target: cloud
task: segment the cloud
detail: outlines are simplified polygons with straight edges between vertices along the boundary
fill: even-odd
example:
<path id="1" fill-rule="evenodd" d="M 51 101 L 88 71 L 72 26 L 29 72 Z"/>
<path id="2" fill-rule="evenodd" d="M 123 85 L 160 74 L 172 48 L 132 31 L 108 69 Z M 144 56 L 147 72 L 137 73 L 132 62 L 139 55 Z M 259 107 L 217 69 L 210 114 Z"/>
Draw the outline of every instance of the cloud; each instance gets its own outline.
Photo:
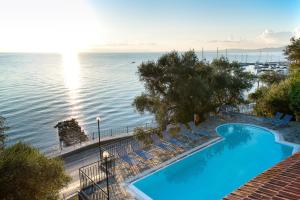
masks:
<path id="1" fill-rule="evenodd" d="M 236 39 L 235 37 L 231 35 L 232 36 L 230 36 L 225 40 L 211 40 L 207 42 L 210 43 L 218 44 L 216 43 L 221 44 L 219 43 L 224 44 L 239 44 L 245 41 L 245 39 L 241 39 L 240 37 L 240 39 Z"/>
<path id="2" fill-rule="evenodd" d="M 106 46 L 156 46 L 157 44 L 153 42 L 141 42 L 129 43 L 125 42 L 123 43 L 107 43 L 103 45 Z"/>
<path id="3" fill-rule="evenodd" d="M 290 38 L 294 35 L 293 32 L 289 31 L 286 31 L 276 32 L 272 30 L 266 29 L 261 34 L 257 36 L 256 41 L 263 44 L 270 45 L 274 45 L 278 46 L 281 45 L 285 45 L 289 42 Z"/>
<path id="4" fill-rule="evenodd" d="M 299 38 L 300 36 L 300 27 L 299 27 L 295 29 L 294 32 L 295 37 Z"/>
<path id="5" fill-rule="evenodd" d="M 260 48 L 277 47 L 281 47 L 286 45 L 289 44 L 290 38 L 294 36 L 299 37 L 300 37 L 300 28 L 297 28 L 293 31 L 275 31 L 268 29 L 266 29 L 252 38 L 241 38 L 233 37 L 232 35 L 227 38 L 228 39 L 218 40 L 210 40 L 206 42 L 207 46 L 215 48 L 215 47 L 224 48 L 242 48 L 240 49 L 246 48 L 253 49 Z"/>

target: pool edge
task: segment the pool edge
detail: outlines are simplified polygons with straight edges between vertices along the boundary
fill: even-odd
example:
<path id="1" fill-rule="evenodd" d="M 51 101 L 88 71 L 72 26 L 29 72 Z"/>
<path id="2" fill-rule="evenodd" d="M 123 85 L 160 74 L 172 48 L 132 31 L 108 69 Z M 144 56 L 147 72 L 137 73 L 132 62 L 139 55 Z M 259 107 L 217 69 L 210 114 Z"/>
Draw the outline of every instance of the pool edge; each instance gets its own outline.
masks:
<path id="1" fill-rule="evenodd" d="M 213 139 L 203 144 L 175 157 L 169 160 L 164 162 L 153 168 L 145 171 L 142 173 L 136 176 L 125 181 L 123 184 L 127 190 L 134 197 L 139 200 L 152 200 L 152 198 L 151 198 L 135 186 L 134 187 L 134 183 L 151 175 L 156 172 L 165 168 L 181 160 L 207 148 L 225 139 L 218 133 L 217 129 L 222 126 L 233 124 L 238 124 L 250 126 L 260 128 L 268 131 L 274 135 L 275 142 L 281 144 L 285 145 L 290 146 L 293 148 L 292 155 L 299 151 L 300 151 L 300 145 L 291 142 L 285 141 L 282 135 L 278 132 L 274 130 L 261 126 L 253 124 L 243 123 L 225 123 L 220 125 L 215 128 L 215 132 L 219 137 Z"/>
<path id="2" fill-rule="evenodd" d="M 253 124 L 243 123 L 225 123 L 220 125 L 215 128 L 215 132 L 221 137 L 218 133 L 217 130 L 219 127 L 230 124 L 238 124 L 250 126 L 260 128 L 266 130 L 270 132 L 274 135 L 275 141 L 276 143 L 283 144 L 289 146 L 291 146 L 293 148 L 292 155 L 299 151 L 300 151 L 300 144 L 298 144 L 286 141 L 283 136 L 283 135 L 278 132 L 280 131 L 273 130 L 263 126 Z"/>
<path id="3" fill-rule="evenodd" d="M 131 178 L 125 181 L 123 184 L 127 190 L 129 192 L 136 198 L 139 200 L 152 200 L 152 198 L 151 198 L 136 187 L 135 188 L 134 183 L 153 174 L 154 173 L 165 168 L 190 156 L 215 144 L 225 139 L 219 135 L 218 136 L 218 137 L 211 140 L 199 146 L 193 148 L 175 157 L 160 164 L 153 168 L 147 170 L 142 173 Z"/>

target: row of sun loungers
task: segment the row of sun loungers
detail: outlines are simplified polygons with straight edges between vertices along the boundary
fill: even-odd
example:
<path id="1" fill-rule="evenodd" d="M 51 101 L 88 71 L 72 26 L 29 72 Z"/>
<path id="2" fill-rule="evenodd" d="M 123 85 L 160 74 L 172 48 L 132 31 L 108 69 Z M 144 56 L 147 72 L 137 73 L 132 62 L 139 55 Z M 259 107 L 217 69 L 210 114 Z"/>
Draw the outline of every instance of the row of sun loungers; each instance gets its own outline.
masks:
<path id="1" fill-rule="evenodd" d="M 176 145 L 180 147 L 181 148 L 186 149 L 187 147 L 184 143 L 179 141 L 179 140 L 176 139 L 171 136 L 170 135 L 166 130 L 162 132 L 163 138 L 165 138 L 166 141 L 174 145 Z"/>
<path id="2" fill-rule="evenodd" d="M 273 126 L 278 127 L 283 126 L 287 126 L 290 121 L 292 120 L 293 116 L 288 114 L 284 114 L 280 112 L 277 112 L 273 118 L 263 118 L 263 121 L 266 123 L 271 123 Z"/>
<path id="3" fill-rule="evenodd" d="M 131 149 L 131 152 L 141 158 L 145 161 L 153 159 L 153 156 L 148 152 L 143 150 L 142 146 L 141 146 L 139 141 L 136 140 L 119 148 L 116 149 L 119 158 L 124 162 L 130 165 L 132 165 L 137 164 L 137 160 L 133 159 L 129 156 L 128 149 Z M 153 134 L 150 136 L 154 146 L 168 152 L 174 152 L 176 149 L 176 147 L 179 148 L 186 150 L 188 147 L 185 143 L 181 141 L 176 138 L 171 136 L 169 132 L 166 130 L 162 132 L 162 139 L 161 139 L 157 136 L 159 135 Z M 181 130 L 179 135 L 184 137 L 185 138 L 190 142 L 194 142 L 199 139 L 199 136 L 204 136 L 203 131 L 200 131 L 192 122 L 188 124 L 192 130 L 192 131 L 186 128 L 184 124 L 179 124 L 180 130 Z"/>

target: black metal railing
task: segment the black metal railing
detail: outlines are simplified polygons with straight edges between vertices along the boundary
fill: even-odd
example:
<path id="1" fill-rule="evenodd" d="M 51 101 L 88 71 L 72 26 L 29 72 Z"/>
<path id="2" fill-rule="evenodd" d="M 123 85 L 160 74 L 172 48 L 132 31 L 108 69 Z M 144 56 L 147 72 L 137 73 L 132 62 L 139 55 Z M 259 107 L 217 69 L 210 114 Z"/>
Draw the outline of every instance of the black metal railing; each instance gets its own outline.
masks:
<path id="1" fill-rule="evenodd" d="M 109 199 L 108 197 L 108 193 L 95 182 L 86 174 L 83 171 L 79 170 L 80 184 L 81 190 L 80 188 L 79 196 L 84 199 L 87 200 L 94 200 Z"/>
<path id="2" fill-rule="evenodd" d="M 110 152 L 108 153 L 112 155 L 117 159 L 119 155 L 118 154 L 123 151 L 125 151 L 129 152 L 129 150 L 128 148 L 132 142 L 134 142 L 133 138 L 125 138 L 120 140 L 119 140 L 116 142 L 109 144 L 103 145 L 103 149 L 105 149 L 105 151 Z"/>
<path id="3" fill-rule="evenodd" d="M 248 104 L 243 104 L 239 105 L 236 107 L 229 105 L 225 105 L 220 108 L 220 110 L 222 113 L 233 114 L 250 114 L 252 113 L 255 106 L 255 103 L 252 103 Z"/>
<path id="4" fill-rule="evenodd" d="M 148 123 L 132 126 L 127 126 L 115 128 L 105 129 L 100 129 L 100 137 L 101 141 L 104 140 L 108 140 L 111 138 L 116 138 L 116 137 L 120 138 L 132 135 L 132 132 L 133 134 L 135 128 L 139 127 L 148 128 L 152 127 L 156 127 L 156 123 L 151 122 L 153 123 Z M 59 149 L 58 151 L 54 151 L 48 154 L 51 156 L 59 155 L 62 154 L 67 151 L 72 151 L 79 148 L 89 145 L 94 142 L 97 142 L 99 138 L 98 137 L 98 132 L 93 132 L 92 134 L 88 135 L 89 139 L 89 140 L 85 142 L 81 142 L 77 144 L 71 146 L 65 147 L 64 146 L 60 144 Z"/>
<path id="5" fill-rule="evenodd" d="M 124 153 L 128 153 L 130 150 L 130 145 L 133 142 L 137 142 L 131 137 L 124 137 L 119 139 L 115 142 L 103 144 L 100 148 L 100 158 L 99 160 L 88 165 L 84 166 L 79 169 L 80 190 L 78 195 L 79 199 L 86 200 L 96 200 L 107 199 L 105 200 L 113 199 L 113 195 L 111 193 L 113 186 L 116 182 L 115 175 L 115 170 L 116 160 L 121 151 Z M 148 124 L 142 127 L 147 128 L 155 127 L 154 123 L 151 126 Z M 107 158 L 103 156 L 108 155 Z"/>
<path id="6" fill-rule="evenodd" d="M 108 154 L 110 155 L 106 159 L 102 159 L 88 165 L 84 166 L 79 169 L 80 189 L 80 190 L 79 194 L 80 198 L 87 200 L 92 200 L 111 199 L 110 196 L 110 190 L 109 190 L 111 179 L 114 179 L 115 173 L 115 158 L 113 154 Z M 103 147 L 102 152 L 106 151 Z"/>
<path id="7" fill-rule="evenodd" d="M 156 125 L 156 123 L 144 123 L 146 124 L 142 124 L 133 126 L 127 126 L 114 128 L 106 129 L 100 129 L 100 136 L 101 138 L 108 137 L 121 136 L 125 134 L 125 135 L 133 132 L 135 128 L 140 127 L 147 128 L 151 127 L 155 127 Z M 92 139 L 98 138 L 98 134 L 93 132 L 92 137 Z"/>

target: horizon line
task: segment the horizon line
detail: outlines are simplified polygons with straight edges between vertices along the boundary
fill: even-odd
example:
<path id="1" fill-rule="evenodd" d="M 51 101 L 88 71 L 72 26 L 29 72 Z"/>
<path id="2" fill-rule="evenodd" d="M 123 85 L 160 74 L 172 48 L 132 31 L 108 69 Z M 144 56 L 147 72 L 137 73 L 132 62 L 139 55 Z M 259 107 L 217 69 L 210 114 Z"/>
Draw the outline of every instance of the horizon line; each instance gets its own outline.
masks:
<path id="1" fill-rule="evenodd" d="M 242 52 L 248 51 L 252 51 L 250 52 L 257 51 L 261 51 L 263 50 L 268 51 L 275 50 L 279 51 L 280 50 L 284 50 L 287 45 L 283 46 L 277 47 L 272 47 L 252 48 L 226 48 L 218 49 L 220 48 L 213 49 L 209 49 L 205 50 L 204 48 L 202 49 L 192 49 L 192 48 L 188 50 L 175 50 L 177 49 L 169 50 L 159 50 L 155 51 L 151 50 L 143 50 L 115 51 L 109 50 L 105 51 L 101 50 L 81 50 L 77 51 L 78 54 L 85 53 L 164 53 L 176 51 L 177 52 L 185 52 L 189 51 L 202 52 L 211 52 L 209 53 L 216 52 L 224 52 L 231 53 L 228 51 L 244 51 Z M 0 53 L 22 53 L 27 54 L 25 53 L 32 54 L 63 54 L 62 52 L 54 51 L 39 51 L 41 52 L 33 51 L 0 51 Z"/>

